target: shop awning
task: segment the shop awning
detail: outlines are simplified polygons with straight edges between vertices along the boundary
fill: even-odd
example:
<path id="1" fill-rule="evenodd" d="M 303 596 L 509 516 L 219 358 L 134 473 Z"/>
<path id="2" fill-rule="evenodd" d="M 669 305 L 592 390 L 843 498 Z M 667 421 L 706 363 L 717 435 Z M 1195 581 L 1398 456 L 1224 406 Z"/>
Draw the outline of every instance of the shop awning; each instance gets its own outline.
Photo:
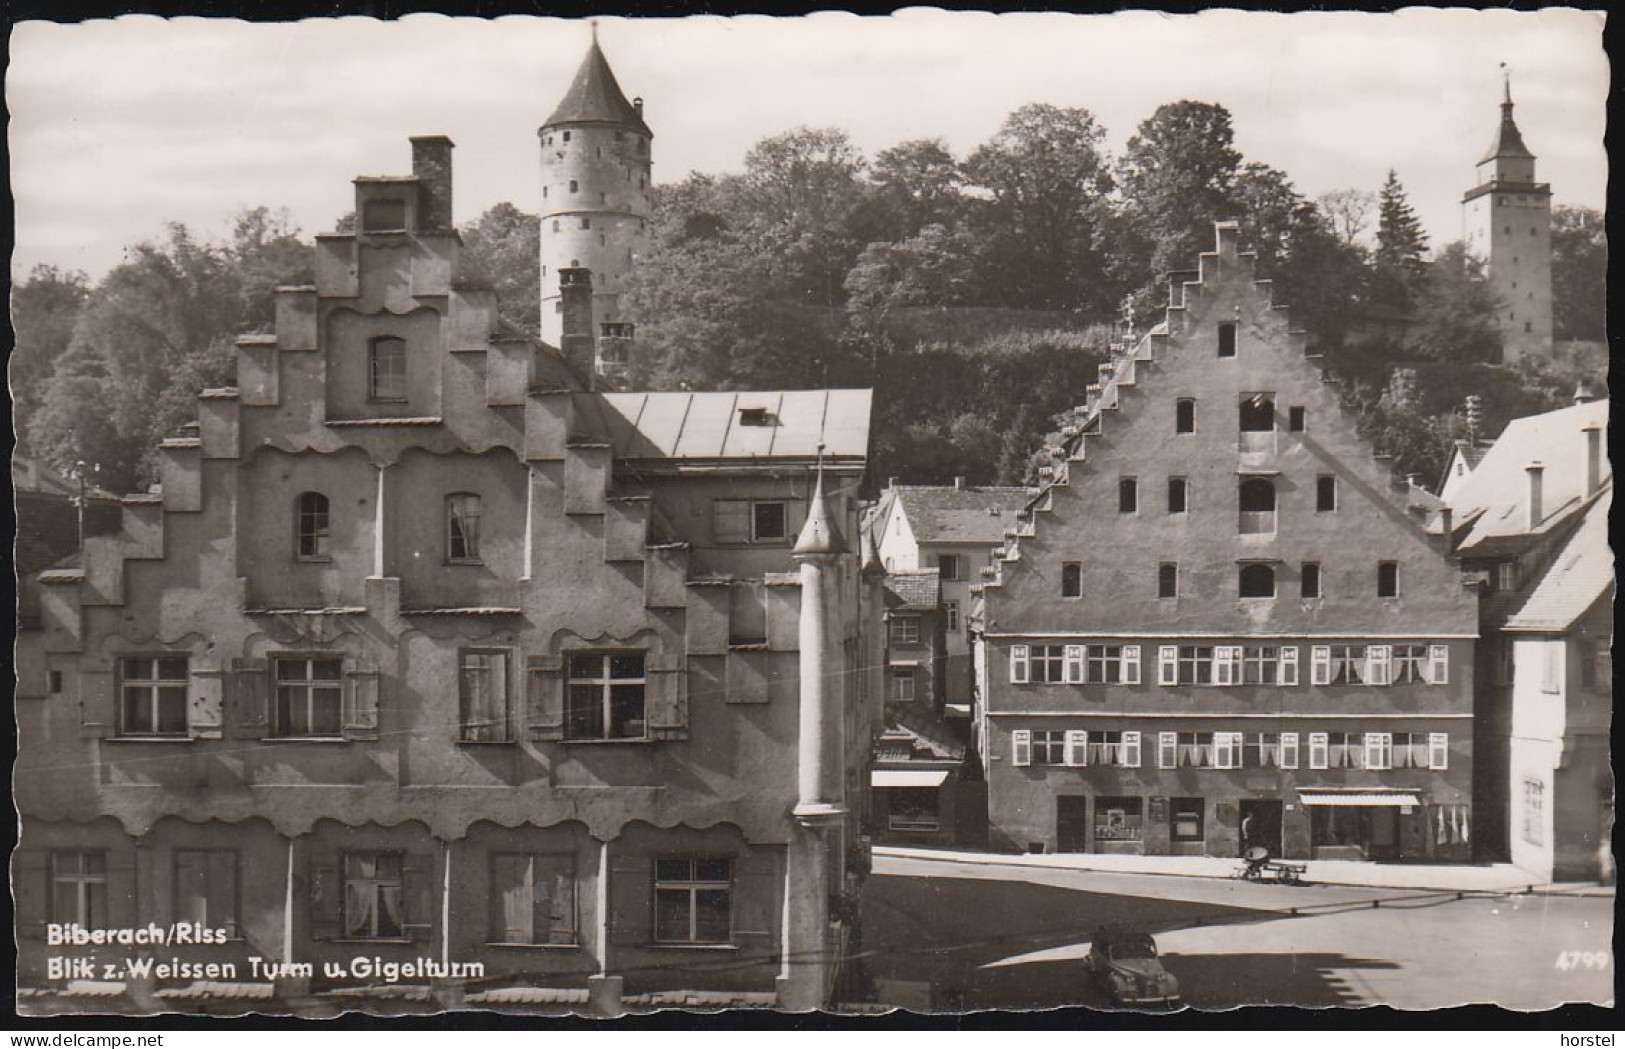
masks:
<path id="1" fill-rule="evenodd" d="M 885 770 L 872 770 L 870 784 L 874 787 L 940 787 L 948 777 L 948 770 Z"/>
<path id="2" fill-rule="evenodd" d="M 1415 807 L 1423 804 L 1415 792 L 1393 791 L 1373 792 L 1299 789 L 1300 801 L 1307 806 L 1372 806 Z"/>

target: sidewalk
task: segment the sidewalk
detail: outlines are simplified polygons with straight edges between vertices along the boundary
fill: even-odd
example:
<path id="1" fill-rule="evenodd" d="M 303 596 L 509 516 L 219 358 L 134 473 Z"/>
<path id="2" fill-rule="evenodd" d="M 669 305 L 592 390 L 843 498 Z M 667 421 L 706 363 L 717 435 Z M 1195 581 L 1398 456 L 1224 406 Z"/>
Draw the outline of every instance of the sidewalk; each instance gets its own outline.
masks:
<path id="1" fill-rule="evenodd" d="M 1510 864 L 1456 865 L 1391 864 L 1332 860 L 1314 860 L 1305 862 L 1304 882 L 1313 884 L 1496 893 L 1536 891 L 1545 894 L 1614 896 L 1614 886 L 1594 883 L 1539 883 L 1526 872 Z M 876 857 L 1113 873 L 1214 878 L 1232 878 L 1242 866 L 1242 860 L 1214 857 L 1177 857 L 1075 853 L 1063 854 L 1006 854 L 876 845 L 872 851 Z"/>

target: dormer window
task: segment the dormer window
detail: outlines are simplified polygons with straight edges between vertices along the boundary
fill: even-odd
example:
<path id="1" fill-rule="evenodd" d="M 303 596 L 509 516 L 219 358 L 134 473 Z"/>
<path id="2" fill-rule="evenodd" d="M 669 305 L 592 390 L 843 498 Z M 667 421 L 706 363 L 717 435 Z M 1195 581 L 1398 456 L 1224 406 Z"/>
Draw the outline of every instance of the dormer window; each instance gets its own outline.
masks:
<path id="1" fill-rule="evenodd" d="M 776 421 L 774 417 L 767 408 L 759 407 L 739 408 L 739 425 L 749 427 L 769 427 L 774 425 Z"/>
<path id="2" fill-rule="evenodd" d="M 407 400 L 406 372 L 406 344 L 403 339 L 393 336 L 381 336 L 371 340 L 369 344 L 369 399 L 376 403 L 399 403 Z"/>
<path id="3" fill-rule="evenodd" d="M 365 201 L 362 211 L 362 231 L 367 232 L 400 232 L 406 229 L 406 214 L 405 201 L 398 199 L 385 198 Z"/>

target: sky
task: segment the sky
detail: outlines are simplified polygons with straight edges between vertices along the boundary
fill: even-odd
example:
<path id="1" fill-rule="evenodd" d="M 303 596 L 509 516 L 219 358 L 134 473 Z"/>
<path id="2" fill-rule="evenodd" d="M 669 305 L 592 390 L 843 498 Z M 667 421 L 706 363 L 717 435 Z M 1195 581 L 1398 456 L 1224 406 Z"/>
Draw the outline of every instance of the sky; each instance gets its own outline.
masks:
<path id="1" fill-rule="evenodd" d="M 1604 207 L 1607 71 L 1600 12 L 1412 9 L 1397 13 L 991 14 L 910 9 L 885 18 L 842 14 L 599 20 L 600 41 L 627 95 L 645 98 L 657 182 L 674 182 L 693 172 L 736 172 L 754 142 L 800 125 L 844 128 L 868 156 L 906 139 L 941 137 L 961 158 L 991 136 L 1009 112 L 1030 101 L 1088 108 L 1101 122 L 1114 155 L 1159 105 L 1187 98 L 1228 107 L 1243 157 L 1283 169 L 1308 197 L 1343 188 L 1377 189 L 1393 167 L 1436 247 L 1461 235 L 1460 201 L 1498 124 L 1503 62 L 1510 68 L 1518 123 L 1558 204 Z M 561 97 L 589 42 L 584 22 L 512 16 L 486 20 L 420 14 L 388 22 L 353 17 L 284 23 L 134 16 L 64 25 L 29 21 L 13 27 L 6 91 L 16 227 L 11 272 L 20 277 L 41 263 L 100 275 L 120 261 L 124 246 L 161 236 L 165 221 L 179 221 L 204 238 L 226 238 L 235 212 L 255 205 L 283 206 L 306 236 L 328 230 L 352 205 L 353 176 L 410 173 L 409 135 L 446 134 L 456 142 L 454 212 L 461 223 L 503 200 L 538 211 L 540 178 L 536 128 Z"/>

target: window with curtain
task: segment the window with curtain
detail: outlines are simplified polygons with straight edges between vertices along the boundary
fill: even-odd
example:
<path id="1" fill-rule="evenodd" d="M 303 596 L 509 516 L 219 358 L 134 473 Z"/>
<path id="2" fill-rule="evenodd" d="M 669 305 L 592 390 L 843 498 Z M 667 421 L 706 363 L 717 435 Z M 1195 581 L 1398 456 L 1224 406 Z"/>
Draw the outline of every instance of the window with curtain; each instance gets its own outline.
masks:
<path id="1" fill-rule="evenodd" d="M 502 742 L 510 739 L 508 710 L 509 688 L 508 654 L 501 650 L 461 650 L 459 659 L 460 739 L 471 742 Z"/>
<path id="2" fill-rule="evenodd" d="M 575 856 L 563 854 L 497 853 L 492 855 L 492 872 L 490 942 L 506 944 L 575 944 L 578 936 Z"/>
<path id="3" fill-rule="evenodd" d="M 344 936 L 351 939 L 398 939 L 404 937 L 406 921 L 404 910 L 404 856 L 401 852 L 383 851 L 351 851 L 344 854 L 342 927 Z"/>
<path id="4" fill-rule="evenodd" d="M 569 656 L 565 719 L 565 738 L 577 740 L 600 739 L 641 739 L 646 737 L 645 706 L 645 665 L 643 652 L 577 654 Z"/>
<path id="5" fill-rule="evenodd" d="M 342 735 L 343 695 L 342 659 L 330 658 L 280 657 L 274 661 L 276 694 L 274 730 L 279 737 L 337 737 Z"/>
<path id="6" fill-rule="evenodd" d="M 329 559 L 330 524 L 329 517 L 329 502 L 326 496 L 318 492 L 304 492 L 297 498 L 296 511 L 297 556 L 301 560 L 325 561 Z"/>
<path id="7" fill-rule="evenodd" d="M 450 494 L 446 499 L 447 543 L 447 556 L 450 563 L 457 564 L 481 564 L 480 534 L 481 498 L 475 494 L 463 492 Z"/>

